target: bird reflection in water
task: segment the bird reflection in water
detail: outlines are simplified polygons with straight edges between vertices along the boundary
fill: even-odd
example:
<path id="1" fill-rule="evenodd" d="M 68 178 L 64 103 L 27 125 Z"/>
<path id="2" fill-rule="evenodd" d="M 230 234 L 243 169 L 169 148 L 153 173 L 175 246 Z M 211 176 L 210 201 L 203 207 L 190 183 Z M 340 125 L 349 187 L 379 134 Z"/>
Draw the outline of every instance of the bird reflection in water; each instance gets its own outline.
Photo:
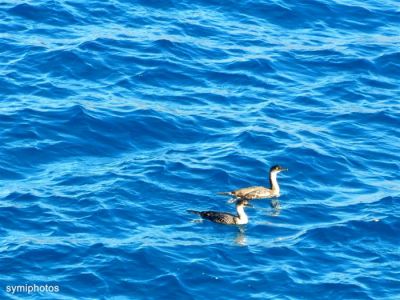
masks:
<path id="1" fill-rule="evenodd" d="M 281 209 L 281 205 L 278 199 L 272 199 L 270 203 L 270 205 L 272 209 L 271 216 L 278 216 L 280 213 Z"/>
<path id="2" fill-rule="evenodd" d="M 245 226 L 238 226 L 238 230 L 236 234 L 236 236 L 234 240 L 235 244 L 239 245 L 240 246 L 246 246 L 247 244 L 247 240 L 245 230 Z"/>

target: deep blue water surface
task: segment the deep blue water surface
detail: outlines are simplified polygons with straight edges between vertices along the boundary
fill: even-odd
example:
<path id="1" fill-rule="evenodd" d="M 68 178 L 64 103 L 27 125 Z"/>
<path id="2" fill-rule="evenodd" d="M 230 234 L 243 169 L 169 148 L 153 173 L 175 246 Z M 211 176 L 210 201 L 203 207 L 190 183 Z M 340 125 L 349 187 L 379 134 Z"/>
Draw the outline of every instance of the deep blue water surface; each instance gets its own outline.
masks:
<path id="1" fill-rule="evenodd" d="M 134 299 L 400 299 L 400 3 L 396 0 L 262 0 L 224 1 L 204 0 L 122 1 L 44 0 L 6 1 L 0 1 L 0 298 L 93 299 L 101 298 Z M 242 228 L 197 221 L 196 216 L 187 213 L 186 209 L 233 211 L 234 207 L 215 192 L 253 185 L 268 185 L 267 172 L 270 166 L 278 163 L 290 169 L 279 177 L 281 186 L 280 209 L 271 209 L 270 200 L 253 201 L 254 209 L 248 209 L 250 223 Z M 60 293 L 7 293 L 7 285 L 59 285 Z"/>

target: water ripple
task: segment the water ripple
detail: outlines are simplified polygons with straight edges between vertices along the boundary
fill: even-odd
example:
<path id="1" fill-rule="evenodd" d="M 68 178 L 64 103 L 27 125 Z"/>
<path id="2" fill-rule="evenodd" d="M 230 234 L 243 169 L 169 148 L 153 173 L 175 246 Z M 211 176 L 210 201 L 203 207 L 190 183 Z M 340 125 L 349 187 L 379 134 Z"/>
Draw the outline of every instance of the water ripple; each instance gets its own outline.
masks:
<path id="1" fill-rule="evenodd" d="M 18 3 L 8 1 L 0 4 L 0 180 L 0 236 L 1 298 L 16 299 L 23 296 L 73 299 L 80 298 L 194 299 L 213 298 L 314 299 L 394 299 L 400 294 L 398 237 L 399 217 L 399 84 L 400 65 L 398 4 L 394 1 L 314 0 L 301 3 L 289 0 L 203 1 L 42 1 Z M 290 169 L 279 177 L 282 193 L 278 203 L 266 200 L 254 201 L 254 209 L 248 209 L 250 223 L 243 227 L 218 226 L 209 222 L 198 222 L 186 209 L 233 211 L 227 200 L 215 193 L 244 186 L 268 184 L 268 167 L 279 163 Z M 59 294 L 10 294 L 5 287 L 24 284 L 59 285 Z"/>

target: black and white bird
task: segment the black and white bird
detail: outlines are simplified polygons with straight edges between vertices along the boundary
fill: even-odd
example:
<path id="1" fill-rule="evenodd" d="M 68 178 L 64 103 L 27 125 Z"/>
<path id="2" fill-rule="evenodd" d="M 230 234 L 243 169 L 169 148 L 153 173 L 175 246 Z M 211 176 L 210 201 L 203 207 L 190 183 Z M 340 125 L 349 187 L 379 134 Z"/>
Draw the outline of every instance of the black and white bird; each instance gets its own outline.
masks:
<path id="1" fill-rule="evenodd" d="M 238 199 L 236 202 L 236 207 L 237 215 L 229 213 L 212 211 L 202 211 L 188 210 L 188 212 L 196 214 L 200 216 L 201 218 L 209 220 L 213 222 L 218 223 L 230 225 L 240 225 L 248 223 L 248 217 L 244 210 L 245 206 L 251 207 L 247 199 Z"/>

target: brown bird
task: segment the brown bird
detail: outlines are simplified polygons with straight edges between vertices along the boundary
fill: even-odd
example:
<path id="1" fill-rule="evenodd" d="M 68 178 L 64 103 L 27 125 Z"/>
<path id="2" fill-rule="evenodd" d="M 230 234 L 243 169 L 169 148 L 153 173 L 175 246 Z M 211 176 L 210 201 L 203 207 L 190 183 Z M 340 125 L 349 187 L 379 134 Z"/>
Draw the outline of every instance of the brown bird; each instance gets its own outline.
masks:
<path id="1" fill-rule="evenodd" d="M 289 169 L 284 168 L 279 165 L 274 165 L 276 166 L 271 167 L 269 173 L 270 189 L 262 186 L 255 186 L 244 188 L 228 192 L 220 192 L 217 194 L 224 195 L 229 195 L 234 197 L 228 202 L 234 202 L 238 198 L 242 199 L 246 199 L 250 200 L 255 199 L 278 197 L 280 196 L 280 190 L 277 179 L 277 174 L 282 171 L 286 171 Z"/>

